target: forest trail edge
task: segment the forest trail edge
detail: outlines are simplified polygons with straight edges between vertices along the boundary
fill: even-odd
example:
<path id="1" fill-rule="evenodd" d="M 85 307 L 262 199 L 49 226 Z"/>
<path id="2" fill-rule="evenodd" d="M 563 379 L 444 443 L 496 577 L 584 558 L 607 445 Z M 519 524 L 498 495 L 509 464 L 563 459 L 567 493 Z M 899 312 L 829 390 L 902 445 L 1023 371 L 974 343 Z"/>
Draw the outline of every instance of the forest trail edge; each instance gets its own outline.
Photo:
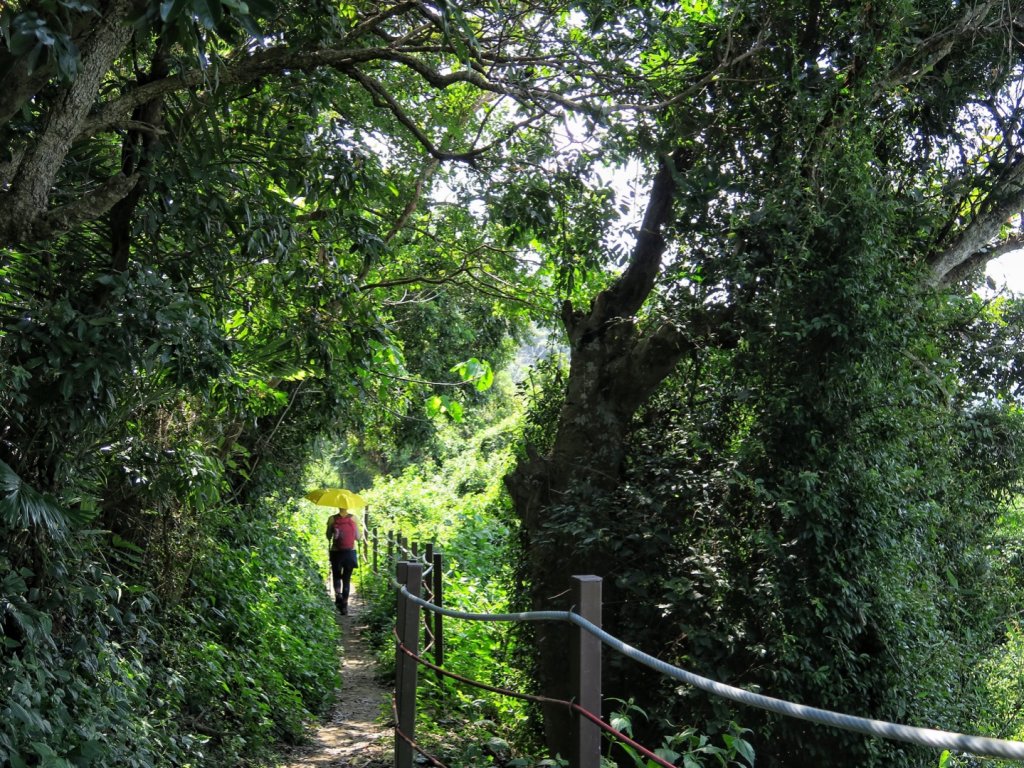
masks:
<path id="1" fill-rule="evenodd" d="M 307 744 L 298 746 L 282 757 L 280 768 L 390 768 L 394 761 L 394 737 L 392 728 L 382 723 L 382 713 L 390 709 L 391 691 L 378 683 L 375 677 L 375 659 L 363 636 L 359 617 L 365 606 L 354 589 L 347 616 L 336 615 L 341 632 L 341 672 L 342 682 L 329 715 L 321 722 Z"/>

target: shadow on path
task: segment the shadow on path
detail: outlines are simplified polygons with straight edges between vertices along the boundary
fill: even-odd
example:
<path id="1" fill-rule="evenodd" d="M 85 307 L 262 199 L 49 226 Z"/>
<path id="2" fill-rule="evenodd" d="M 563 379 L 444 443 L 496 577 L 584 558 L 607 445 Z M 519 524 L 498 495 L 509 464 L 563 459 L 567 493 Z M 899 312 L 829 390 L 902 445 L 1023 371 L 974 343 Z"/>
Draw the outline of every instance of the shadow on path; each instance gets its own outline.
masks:
<path id="1" fill-rule="evenodd" d="M 308 744 L 297 747 L 282 759 L 281 768 L 389 768 L 393 765 L 394 744 L 392 726 L 383 724 L 391 721 L 391 690 L 383 687 L 374 679 L 375 661 L 361 634 L 360 615 L 364 607 L 357 593 L 353 592 L 347 616 L 336 615 L 341 630 L 343 651 L 341 668 L 342 684 L 328 718 L 319 727 Z"/>

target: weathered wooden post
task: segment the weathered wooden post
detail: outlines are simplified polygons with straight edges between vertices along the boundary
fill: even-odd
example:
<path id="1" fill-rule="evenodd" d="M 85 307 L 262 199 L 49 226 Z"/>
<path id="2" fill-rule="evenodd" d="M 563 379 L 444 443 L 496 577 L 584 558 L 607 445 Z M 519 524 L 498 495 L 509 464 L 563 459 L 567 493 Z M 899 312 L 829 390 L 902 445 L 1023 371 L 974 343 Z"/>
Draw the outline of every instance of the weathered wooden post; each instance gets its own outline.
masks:
<path id="1" fill-rule="evenodd" d="M 432 574 L 433 592 L 432 602 L 438 607 L 443 607 L 443 554 L 439 552 L 433 554 L 433 570 Z M 444 662 L 443 616 L 440 612 L 434 614 L 434 661 L 437 666 L 443 666 Z M 439 680 L 443 677 L 439 672 L 438 674 Z"/>
<path id="2" fill-rule="evenodd" d="M 374 573 L 379 573 L 379 536 L 378 529 L 374 528 L 372 532 L 372 566 Z"/>
<path id="3" fill-rule="evenodd" d="M 601 689 L 601 640 L 575 624 L 572 629 L 570 669 L 575 701 L 582 708 L 600 717 L 602 704 Z M 579 713 L 574 713 L 572 720 L 572 758 L 569 764 L 574 768 L 600 768 L 601 732 L 599 727 Z M 572 576 L 573 611 L 600 628 L 602 619 L 602 581 L 600 577 L 588 575 Z"/>
<path id="4" fill-rule="evenodd" d="M 417 662 L 396 645 L 396 702 L 397 716 L 395 740 L 395 768 L 413 768 L 414 749 L 399 733 L 403 734 L 409 739 L 415 739 L 417 672 Z M 399 591 L 397 611 L 397 626 L 398 642 L 412 653 L 418 654 L 419 644 L 420 608 Z M 417 562 L 402 561 L 396 565 L 397 581 L 404 586 L 409 594 L 419 597 L 422 583 L 422 565 Z"/>

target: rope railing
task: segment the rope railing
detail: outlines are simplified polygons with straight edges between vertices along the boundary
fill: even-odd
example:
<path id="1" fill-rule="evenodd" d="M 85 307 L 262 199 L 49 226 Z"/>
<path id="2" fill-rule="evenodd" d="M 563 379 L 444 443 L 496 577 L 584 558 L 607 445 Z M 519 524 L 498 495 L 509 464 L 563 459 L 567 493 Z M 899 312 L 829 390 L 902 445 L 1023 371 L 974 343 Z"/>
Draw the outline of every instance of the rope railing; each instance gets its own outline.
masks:
<path id="1" fill-rule="evenodd" d="M 552 704 L 562 706 L 586 718 L 617 740 L 628 745 L 663 768 L 677 768 L 674 765 L 605 722 L 598 716 L 575 702 L 519 692 L 477 681 L 455 673 L 433 664 L 410 650 L 396 636 L 397 646 L 400 651 L 417 661 L 421 665 L 431 669 L 443 676 L 477 688 L 510 697 L 542 704 Z"/>
<path id="2" fill-rule="evenodd" d="M 412 738 L 399 728 L 397 724 L 399 720 L 396 698 L 392 697 L 391 701 L 392 715 L 396 724 L 395 731 L 398 738 L 419 754 L 428 762 L 437 768 L 448 768 L 445 764 L 422 748 L 417 741 Z"/>
<path id="3" fill-rule="evenodd" d="M 386 558 L 389 564 L 401 559 L 420 563 L 422 567 L 423 589 L 425 597 L 433 604 L 440 604 L 442 595 L 442 556 L 434 551 L 434 542 L 428 542 L 422 545 L 407 540 L 404 536 L 391 532 L 386 532 L 382 535 L 376 528 L 368 529 L 364 540 L 364 547 L 368 547 L 372 541 L 372 566 L 374 573 L 379 570 L 379 550 L 382 543 L 386 545 Z M 423 618 L 426 645 L 423 652 L 432 651 L 437 664 L 442 664 L 444 659 L 443 632 L 440 615 L 425 614 Z"/>
<path id="4" fill-rule="evenodd" d="M 977 756 L 1024 761 L 1024 742 L 969 735 L 955 732 L 911 726 L 845 714 L 795 703 L 727 685 L 666 663 L 623 642 L 573 611 L 539 611 L 493 614 L 458 611 L 435 605 L 410 592 L 405 585 L 393 580 L 393 584 L 408 601 L 432 613 L 457 619 L 496 622 L 559 621 L 569 622 L 595 637 L 608 647 L 664 675 L 714 695 L 782 715 L 862 734 L 932 748 L 972 754 Z"/>

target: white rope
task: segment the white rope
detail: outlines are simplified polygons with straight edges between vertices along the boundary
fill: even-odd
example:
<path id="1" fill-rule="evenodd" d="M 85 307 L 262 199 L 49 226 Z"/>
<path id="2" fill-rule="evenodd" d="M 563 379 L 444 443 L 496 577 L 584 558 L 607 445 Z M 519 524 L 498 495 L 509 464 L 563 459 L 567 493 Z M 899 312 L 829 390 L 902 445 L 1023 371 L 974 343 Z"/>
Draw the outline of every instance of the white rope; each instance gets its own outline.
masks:
<path id="1" fill-rule="evenodd" d="M 1024 742 L 990 738 L 932 729 L 921 728 L 854 716 L 794 703 L 734 687 L 700 676 L 651 656 L 621 641 L 572 611 L 539 611 L 499 614 L 467 613 L 440 607 L 411 594 L 404 586 L 392 579 L 393 585 L 410 600 L 428 610 L 458 619 L 501 622 L 537 621 L 558 620 L 573 623 L 599 639 L 610 648 L 658 672 L 712 694 L 779 714 L 867 735 L 939 749 L 1024 762 Z"/>

